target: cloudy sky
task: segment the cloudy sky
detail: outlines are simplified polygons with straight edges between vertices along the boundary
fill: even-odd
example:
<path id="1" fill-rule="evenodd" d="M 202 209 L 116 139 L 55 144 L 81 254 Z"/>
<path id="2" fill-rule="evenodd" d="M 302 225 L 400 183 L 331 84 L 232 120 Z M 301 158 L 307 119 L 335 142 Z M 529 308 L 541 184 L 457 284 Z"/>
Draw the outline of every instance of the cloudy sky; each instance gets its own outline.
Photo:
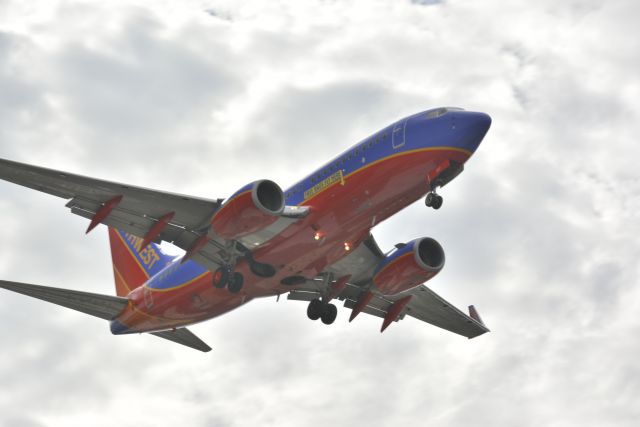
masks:
<path id="1" fill-rule="evenodd" d="M 640 33 L 637 28 L 640 4 L 631 0 L 509 1 L 404 0 L 330 1 L 38 1 L 0 0 L 0 157 L 118 181 L 211 198 L 225 197 L 250 180 L 269 177 L 284 187 L 345 148 L 399 118 L 434 106 L 451 105 L 490 113 L 494 124 L 464 173 L 443 191 L 445 206 L 437 212 L 417 203 L 373 230 L 382 248 L 420 236 L 436 237 L 447 251 L 447 265 L 430 287 L 459 307 L 475 303 L 492 332 L 471 341 L 408 318 L 379 334 L 380 319 L 362 315 L 349 325 L 344 308 L 333 326 L 307 321 L 304 303 L 262 300 L 191 329 L 215 349 L 206 355 L 150 336 L 112 337 L 104 321 L 4 291 L 0 293 L 0 427 L 139 425 L 238 426 L 362 425 L 497 426 L 635 426 L 640 418 L 640 292 L 639 287 L 640 181 L 637 136 L 640 132 Z M 69 214 L 63 200 L 0 182 L 0 278 L 105 293 L 114 293 L 106 230 L 100 229 L 85 237 L 86 220 Z"/>

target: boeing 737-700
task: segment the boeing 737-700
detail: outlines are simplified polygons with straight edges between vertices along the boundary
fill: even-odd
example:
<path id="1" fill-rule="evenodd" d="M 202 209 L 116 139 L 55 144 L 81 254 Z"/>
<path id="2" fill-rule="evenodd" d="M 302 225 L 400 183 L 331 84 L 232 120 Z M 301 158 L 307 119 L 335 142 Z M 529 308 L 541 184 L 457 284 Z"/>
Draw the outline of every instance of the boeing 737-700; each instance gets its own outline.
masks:
<path id="1" fill-rule="evenodd" d="M 102 223 L 108 227 L 115 282 L 115 296 L 1 280 L 0 287 L 106 319 L 113 334 L 149 333 L 205 352 L 211 348 L 187 329 L 188 325 L 214 318 L 258 298 L 287 294 L 288 299 L 308 302 L 307 317 L 330 325 L 337 318 L 336 300 L 351 310 L 350 321 L 362 312 L 383 318 L 381 331 L 407 315 L 469 338 L 489 332 L 472 305 L 467 316 L 423 284 L 438 274 L 446 263 L 443 248 L 435 239 L 426 237 L 399 244 L 386 254 L 377 246 L 370 229 L 424 196 L 426 206 L 438 210 L 444 202 L 438 191 L 460 174 L 488 131 L 492 120 L 487 114 L 454 108 L 439 108 L 411 115 L 387 126 L 342 153 L 284 191 L 272 180 L 259 180 L 243 186 L 226 200 L 201 198 L 138 187 L 0 159 L 0 178 L 68 200 L 69 211 L 90 220 L 87 233 Z M 164 240 L 184 250 L 184 256 L 167 256 L 158 244 Z"/>

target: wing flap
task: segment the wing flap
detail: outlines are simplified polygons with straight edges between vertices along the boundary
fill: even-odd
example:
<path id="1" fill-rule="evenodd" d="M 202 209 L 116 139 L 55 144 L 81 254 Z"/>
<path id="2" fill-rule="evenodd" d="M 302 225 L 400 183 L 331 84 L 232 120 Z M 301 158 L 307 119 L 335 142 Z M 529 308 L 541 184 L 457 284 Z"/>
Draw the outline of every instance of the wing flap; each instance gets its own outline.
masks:
<path id="1" fill-rule="evenodd" d="M 177 329 L 150 333 L 153 335 L 203 352 L 208 352 L 212 350 L 207 344 L 186 328 L 179 328 Z"/>
<path id="2" fill-rule="evenodd" d="M 127 306 L 128 302 L 126 298 L 58 288 L 50 287 L 0 280 L 0 287 L 15 292 L 45 301 L 78 311 L 107 320 L 113 319 Z"/>

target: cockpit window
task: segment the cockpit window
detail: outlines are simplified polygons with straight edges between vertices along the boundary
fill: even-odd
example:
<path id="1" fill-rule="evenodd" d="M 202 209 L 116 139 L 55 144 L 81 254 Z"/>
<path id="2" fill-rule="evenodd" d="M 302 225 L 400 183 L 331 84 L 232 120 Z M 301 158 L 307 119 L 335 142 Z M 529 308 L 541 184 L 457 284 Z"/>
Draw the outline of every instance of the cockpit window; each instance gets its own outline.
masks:
<path id="1" fill-rule="evenodd" d="M 440 117 L 447 113 L 451 111 L 464 111 L 464 109 L 456 107 L 443 107 L 445 108 L 440 108 L 427 111 L 426 114 L 427 118 L 435 118 Z"/>

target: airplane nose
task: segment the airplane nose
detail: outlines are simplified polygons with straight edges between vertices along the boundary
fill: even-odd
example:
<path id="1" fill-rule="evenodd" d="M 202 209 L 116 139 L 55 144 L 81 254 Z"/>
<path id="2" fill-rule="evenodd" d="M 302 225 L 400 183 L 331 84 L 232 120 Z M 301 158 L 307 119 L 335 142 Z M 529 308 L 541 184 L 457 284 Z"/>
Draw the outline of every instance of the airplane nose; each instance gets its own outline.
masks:
<path id="1" fill-rule="evenodd" d="M 485 113 L 477 112 L 465 112 L 457 112 L 452 118 L 452 128 L 456 135 L 457 145 L 461 148 L 473 152 L 475 151 L 485 136 L 491 125 L 491 117 Z"/>

